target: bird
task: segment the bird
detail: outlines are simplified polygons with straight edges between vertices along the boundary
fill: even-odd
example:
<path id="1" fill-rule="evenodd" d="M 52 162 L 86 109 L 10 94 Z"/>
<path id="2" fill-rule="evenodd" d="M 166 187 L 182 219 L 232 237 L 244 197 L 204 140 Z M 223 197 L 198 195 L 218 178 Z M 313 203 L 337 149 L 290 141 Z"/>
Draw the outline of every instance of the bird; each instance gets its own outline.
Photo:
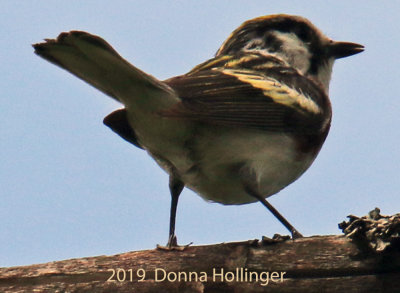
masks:
<path id="1" fill-rule="evenodd" d="M 56 39 L 48 39 L 33 45 L 36 54 L 48 61 L 64 69 L 123 104 L 123 108 L 116 110 L 104 118 L 104 124 L 126 141 L 147 152 L 169 176 L 169 188 L 171 197 L 169 235 L 165 249 L 179 249 L 175 229 L 178 200 L 183 188 L 187 187 L 208 201 L 229 205 L 238 205 L 260 202 L 289 230 L 293 239 L 304 236 L 266 200 L 299 178 L 310 166 L 317 156 L 329 132 L 332 116 L 332 109 L 329 97 L 329 86 L 334 60 L 363 52 L 364 46 L 356 43 L 335 41 L 326 36 L 306 18 L 294 15 L 276 14 L 257 17 L 246 21 L 231 33 L 212 58 L 196 66 L 187 73 L 161 81 L 131 64 L 118 54 L 116 50 L 101 37 L 82 31 L 61 32 Z"/>

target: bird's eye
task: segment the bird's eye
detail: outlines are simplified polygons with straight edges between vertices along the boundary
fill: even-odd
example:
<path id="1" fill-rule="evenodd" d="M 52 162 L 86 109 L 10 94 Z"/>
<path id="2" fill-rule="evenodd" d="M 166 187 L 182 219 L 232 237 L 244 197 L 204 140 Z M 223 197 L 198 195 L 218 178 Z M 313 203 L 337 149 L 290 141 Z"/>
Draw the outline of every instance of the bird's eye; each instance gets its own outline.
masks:
<path id="1" fill-rule="evenodd" d="M 310 37 L 309 30 L 305 27 L 301 26 L 298 30 L 297 32 L 297 36 L 304 42 L 308 42 L 310 41 Z"/>
<path id="2" fill-rule="evenodd" d="M 307 41 L 308 37 L 307 33 L 303 31 L 301 31 L 298 35 L 299 38 L 304 41 Z"/>

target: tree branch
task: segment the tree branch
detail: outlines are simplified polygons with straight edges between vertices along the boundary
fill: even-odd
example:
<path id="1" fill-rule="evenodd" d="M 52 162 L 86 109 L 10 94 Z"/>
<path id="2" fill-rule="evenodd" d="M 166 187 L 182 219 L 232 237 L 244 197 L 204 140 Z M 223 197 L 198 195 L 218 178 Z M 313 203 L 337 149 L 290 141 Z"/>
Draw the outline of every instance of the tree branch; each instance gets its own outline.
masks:
<path id="1" fill-rule="evenodd" d="M 344 236 L 314 236 L 277 243 L 267 244 L 255 241 L 250 241 L 200 246 L 191 246 L 183 251 L 165 251 L 156 249 L 124 253 L 112 256 L 101 256 L 60 261 L 21 267 L 0 268 L 0 292 L 159 292 L 331 292 L 400 292 L 400 254 L 398 250 L 387 251 L 383 253 L 374 253 L 359 249 L 356 244 Z"/>

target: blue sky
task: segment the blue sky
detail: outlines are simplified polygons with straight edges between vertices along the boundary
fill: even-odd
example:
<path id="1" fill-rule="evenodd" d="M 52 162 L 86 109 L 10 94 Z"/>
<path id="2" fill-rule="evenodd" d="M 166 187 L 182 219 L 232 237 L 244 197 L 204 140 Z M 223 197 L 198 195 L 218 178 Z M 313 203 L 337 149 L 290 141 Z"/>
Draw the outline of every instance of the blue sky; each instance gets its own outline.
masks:
<path id="1" fill-rule="evenodd" d="M 396 26 L 400 8 L 399 2 L 357 1 L 203 1 L 4 1 L 0 3 L 0 56 L 1 60 L 0 105 L 0 266 L 24 265 L 78 257 L 113 254 L 134 250 L 151 249 L 167 242 L 170 198 L 167 175 L 142 151 L 125 142 L 102 124 L 102 118 L 121 106 L 75 77 L 34 55 L 31 45 L 45 38 L 54 38 L 62 31 L 83 30 L 102 36 L 125 58 L 143 70 L 161 79 L 185 73 L 197 64 L 211 57 L 229 34 L 245 20 L 267 14 L 284 13 L 306 16 L 327 35 L 336 40 L 357 42 L 366 46 L 366 52 L 336 62 L 330 89 L 334 115 L 330 134 L 319 156 L 311 168 L 297 181 L 269 200 L 304 235 L 340 234 L 337 225 L 349 214 L 363 215 L 378 205 L 384 214 L 400 213 L 400 150 L 400 99 L 396 89 L 400 81 L 400 62 L 398 56 L 400 35 Z M 184 190 L 178 207 L 177 236 L 181 244 L 192 242 L 196 245 L 252 239 L 287 232 L 262 205 L 228 206 L 206 202 L 189 190 Z"/>

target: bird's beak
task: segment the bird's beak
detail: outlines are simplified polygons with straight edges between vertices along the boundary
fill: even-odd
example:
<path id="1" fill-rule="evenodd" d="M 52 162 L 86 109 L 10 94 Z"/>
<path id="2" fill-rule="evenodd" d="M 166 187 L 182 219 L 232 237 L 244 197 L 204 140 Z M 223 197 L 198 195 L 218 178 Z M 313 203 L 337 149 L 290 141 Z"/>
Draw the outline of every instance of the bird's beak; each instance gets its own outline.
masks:
<path id="1" fill-rule="evenodd" d="M 328 49 L 329 55 L 337 59 L 350 56 L 364 51 L 364 46 L 356 43 L 346 42 L 337 42 L 333 41 L 333 42 L 329 44 L 329 48 Z"/>

